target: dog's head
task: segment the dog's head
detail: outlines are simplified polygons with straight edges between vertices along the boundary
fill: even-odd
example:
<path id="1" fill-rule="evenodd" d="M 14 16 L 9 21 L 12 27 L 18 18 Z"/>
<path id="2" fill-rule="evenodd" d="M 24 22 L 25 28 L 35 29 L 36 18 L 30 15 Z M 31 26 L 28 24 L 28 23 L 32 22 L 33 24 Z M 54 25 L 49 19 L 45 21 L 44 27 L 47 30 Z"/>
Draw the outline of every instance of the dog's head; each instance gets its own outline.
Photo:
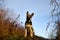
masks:
<path id="1" fill-rule="evenodd" d="M 35 13 L 29 14 L 28 10 L 26 14 L 28 22 L 30 20 L 31 20 L 34 14 Z"/>

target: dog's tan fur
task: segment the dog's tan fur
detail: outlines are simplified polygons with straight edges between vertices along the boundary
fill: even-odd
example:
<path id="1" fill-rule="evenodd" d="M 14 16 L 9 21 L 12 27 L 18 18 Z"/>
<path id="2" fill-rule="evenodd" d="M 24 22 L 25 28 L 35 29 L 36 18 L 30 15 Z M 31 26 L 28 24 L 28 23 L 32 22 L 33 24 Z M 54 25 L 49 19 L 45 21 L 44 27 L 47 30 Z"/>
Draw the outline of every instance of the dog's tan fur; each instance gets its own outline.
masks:
<path id="1" fill-rule="evenodd" d="M 32 24 L 31 19 L 34 14 L 35 13 L 29 14 L 27 10 L 26 17 L 25 28 L 25 37 L 27 37 L 29 35 L 31 37 L 33 37 L 34 33 L 34 31 L 32 27 Z M 28 34 L 28 33 L 29 33 L 30 34 Z"/>

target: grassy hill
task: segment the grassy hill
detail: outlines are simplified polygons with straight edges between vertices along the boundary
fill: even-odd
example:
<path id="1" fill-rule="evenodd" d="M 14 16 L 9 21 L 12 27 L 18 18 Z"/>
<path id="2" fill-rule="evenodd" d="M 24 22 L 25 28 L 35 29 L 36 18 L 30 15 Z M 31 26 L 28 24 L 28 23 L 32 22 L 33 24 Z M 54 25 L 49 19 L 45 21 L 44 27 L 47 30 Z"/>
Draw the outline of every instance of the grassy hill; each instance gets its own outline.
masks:
<path id="1" fill-rule="evenodd" d="M 35 35 L 33 38 L 29 37 L 24 38 L 26 37 L 20 37 L 19 40 L 49 40 L 42 37 L 39 37 Z"/>

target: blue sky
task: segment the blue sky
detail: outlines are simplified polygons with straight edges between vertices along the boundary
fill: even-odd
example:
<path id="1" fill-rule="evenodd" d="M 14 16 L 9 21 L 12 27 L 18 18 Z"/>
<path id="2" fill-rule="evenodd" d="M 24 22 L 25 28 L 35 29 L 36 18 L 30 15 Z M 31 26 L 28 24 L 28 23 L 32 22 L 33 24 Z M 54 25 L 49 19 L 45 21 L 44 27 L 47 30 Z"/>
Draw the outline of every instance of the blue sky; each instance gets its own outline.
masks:
<path id="1" fill-rule="evenodd" d="M 46 31 L 46 27 L 48 22 L 50 19 L 50 14 L 51 8 L 49 2 L 50 4 L 50 0 L 7 0 L 6 3 L 7 1 L 6 6 L 6 7 L 12 10 L 16 13 L 16 15 L 20 14 L 20 20 L 18 20 L 23 22 L 22 26 L 23 24 L 23 27 L 26 20 L 26 13 L 28 10 L 30 14 L 34 12 L 34 15 L 32 19 L 33 27 L 36 35 L 41 36 L 47 38 L 48 36 L 49 31 Z"/>

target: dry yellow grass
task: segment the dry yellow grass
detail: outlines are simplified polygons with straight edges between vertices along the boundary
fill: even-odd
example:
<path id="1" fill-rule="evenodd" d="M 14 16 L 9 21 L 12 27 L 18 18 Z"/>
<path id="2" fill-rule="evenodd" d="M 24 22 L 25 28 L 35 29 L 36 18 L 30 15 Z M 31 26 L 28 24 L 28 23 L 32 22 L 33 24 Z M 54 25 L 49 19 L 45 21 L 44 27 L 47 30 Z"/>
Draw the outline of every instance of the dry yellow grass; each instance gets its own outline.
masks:
<path id="1" fill-rule="evenodd" d="M 13 36 L 17 35 L 17 36 L 25 34 L 24 33 L 24 28 L 20 26 L 18 28 L 18 23 L 17 26 L 13 24 L 13 23 L 12 21 L 11 23 L 9 19 L 5 19 L 6 14 L 8 14 L 6 10 L 2 9 L 0 9 L 0 36 L 7 36 L 12 35 Z"/>

